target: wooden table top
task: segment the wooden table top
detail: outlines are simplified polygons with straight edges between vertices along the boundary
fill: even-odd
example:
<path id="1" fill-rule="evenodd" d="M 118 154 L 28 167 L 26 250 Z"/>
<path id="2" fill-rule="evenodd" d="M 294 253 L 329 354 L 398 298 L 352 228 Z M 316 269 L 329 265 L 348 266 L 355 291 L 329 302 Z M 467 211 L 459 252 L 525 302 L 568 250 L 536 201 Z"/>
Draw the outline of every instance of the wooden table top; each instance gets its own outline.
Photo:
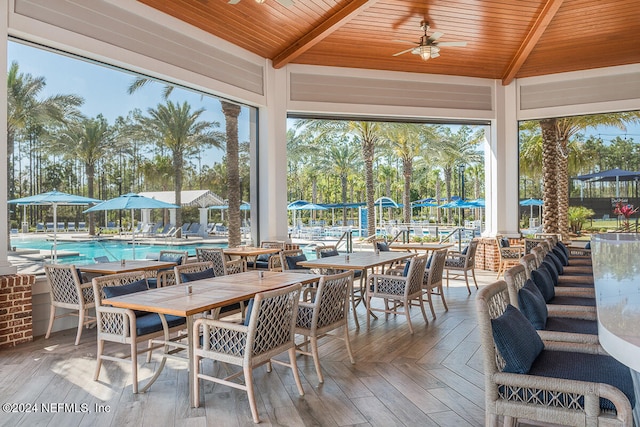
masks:
<path id="1" fill-rule="evenodd" d="M 391 263 L 412 257 L 416 254 L 412 252 L 387 252 L 383 251 L 378 253 L 372 252 L 357 252 L 348 254 L 328 257 L 305 261 L 298 262 L 298 265 L 311 268 L 323 268 L 360 270 L 379 266 Z"/>
<path id="2" fill-rule="evenodd" d="M 389 248 L 392 250 L 413 250 L 417 251 L 422 250 L 428 251 L 437 250 L 453 247 L 455 245 L 451 243 L 392 243 Z"/>
<path id="3" fill-rule="evenodd" d="M 256 256 L 264 254 L 270 254 L 279 252 L 282 249 L 276 248 L 268 248 L 252 247 L 240 246 L 242 247 L 230 248 L 226 248 L 222 250 L 226 255 L 246 257 L 249 256 Z"/>
<path id="4" fill-rule="evenodd" d="M 120 261 L 112 262 L 91 264 L 79 266 L 80 270 L 87 273 L 93 273 L 106 275 L 145 270 L 157 270 L 167 268 L 171 268 L 177 264 L 175 262 L 171 262 L 147 260 L 126 260 L 124 266 Z"/>
<path id="5" fill-rule="evenodd" d="M 258 271 L 250 271 L 242 273 L 223 276 L 195 281 L 180 285 L 169 286 L 102 300 L 103 305 L 107 304 L 117 307 L 159 313 L 184 317 L 225 306 L 251 298 L 260 292 L 277 289 L 298 283 L 309 284 L 320 280 L 321 275 L 286 272 L 278 272 L 264 271 L 261 279 Z M 192 293 L 187 296 L 186 291 L 187 284 L 192 287 Z"/>

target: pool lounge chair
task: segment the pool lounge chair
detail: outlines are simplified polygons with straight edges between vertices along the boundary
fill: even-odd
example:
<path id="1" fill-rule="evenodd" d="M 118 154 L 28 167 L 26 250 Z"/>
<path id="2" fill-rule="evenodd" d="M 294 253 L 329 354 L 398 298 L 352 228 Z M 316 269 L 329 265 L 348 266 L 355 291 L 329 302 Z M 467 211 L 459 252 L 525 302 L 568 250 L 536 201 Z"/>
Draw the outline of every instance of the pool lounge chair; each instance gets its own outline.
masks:
<path id="1" fill-rule="evenodd" d="M 52 222 L 47 222 L 46 225 L 46 231 L 49 232 L 53 232 L 54 230 L 54 223 Z"/>
<path id="2" fill-rule="evenodd" d="M 76 230 L 75 223 L 73 222 L 68 222 L 67 227 L 67 231 L 70 232 L 75 232 Z"/>
<path id="3" fill-rule="evenodd" d="M 87 231 L 86 224 L 85 222 L 81 221 L 79 223 L 78 221 L 78 226 L 77 230 L 80 231 Z"/>
<path id="4" fill-rule="evenodd" d="M 65 230 L 65 223 L 63 222 L 58 222 L 57 225 L 57 231 L 60 232 L 64 232 Z"/>
<path id="5" fill-rule="evenodd" d="M 200 234 L 201 223 L 192 223 L 188 230 L 185 232 L 183 232 L 183 236 L 199 236 Z"/>
<path id="6" fill-rule="evenodd" d="M 42 223 L 37 223 L 36 226 L 36 232 L 45 232 L 46 230 L 45 225 Z"/>

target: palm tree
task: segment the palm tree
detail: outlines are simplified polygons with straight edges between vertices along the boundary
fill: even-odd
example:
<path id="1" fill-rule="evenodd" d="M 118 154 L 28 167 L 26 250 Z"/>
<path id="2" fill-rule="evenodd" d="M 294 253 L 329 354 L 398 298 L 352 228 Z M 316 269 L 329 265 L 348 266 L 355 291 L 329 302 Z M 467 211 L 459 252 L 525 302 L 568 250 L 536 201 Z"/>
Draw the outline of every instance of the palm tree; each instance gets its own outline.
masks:
<path id="1" fill-rule="evenodd" d="M 159 104 L 154 108 L 148 108 L 148 116 L 140 116 L 136 118 L 143 132 L 160 147 L 165 148 L 171 153 L 175 184 L 175 204 L 181 207 L 181 195 L 183 183 L 183 170 L 186 159 L 193 156 L 204 147 L 221 147 L 222 136 L 212 129 L 220 125 L 218 123 L 198 120 L 205 109 L 198 109 L 193 111 L 187 101 L 180 104 L 168 100 L 163 104 Z M 182 224 L 182 211 L 178 209 L 176 215 L 176 228 Z"/>
<path id="2" fill-rule="evenodd" d="M 228 219 L 228 227 L 229 233 L 228 237 L 229 247 L 236 247 L 241 245 L 241 225 L 240 204 L 242 203 L 240 190 L 239 158 L 238 125 L 238 117 L 241 111 L 241 107 L 236 104 L 221 100 L 222 110 L 225 117 L 226 130 L 227 176 Z"/>
<path id="3" fill-rule="evenodd" d="M 113 151 L 113 145 L 116 134 L 102 115 L 99 115 L 95 118 L 84 118 L 78 121 L 71 123 L 62 131 L 57 136 L 51 147 L 52 152 L 61 154 L 69 158 L 74 158 L 78 159 L 84 163 L 85 172 L 87 176 L 87 189 L 89 198 L 94 198 L 94 180 L 97 163 L 102 160 Z M 95 229 L 94 212 L 89 214 L 89 235 L 95 235 Z"/>
<path id="4" fill-rule="evenodd" d="M 358 167 L 359 160 L 359 152 L 351 145 L 344 141 L 329 146 L 325 151 L 325 157 L 324 162 L 325 170 L 333 170 L 338 176 L 340 180 L 341 192 L 341 203 L 345 206 L 347 202 L 348 178 L 350 173 Z M 343 226 L 347 224 L 347 209 L 343 206 L 342 213 Z"/>
<path id="5" fill-rule="evenodd" d="M 569 234 L 568 213 L 569 202 L 568 187 L 569 175 L 568 171 L 569 157 L 571 148 L 569 142 L 579 131 L 600 126 L 610 126 L 625 130 L 625 124 L 640 121 L 640 111 L 628 112 L 544 119 L 539 122 L 542 131 L 543 151 L 544 200 L 545 206 L 543 217 L 543 230 L 548 233 L 558 233 L 567 239 Z"/>

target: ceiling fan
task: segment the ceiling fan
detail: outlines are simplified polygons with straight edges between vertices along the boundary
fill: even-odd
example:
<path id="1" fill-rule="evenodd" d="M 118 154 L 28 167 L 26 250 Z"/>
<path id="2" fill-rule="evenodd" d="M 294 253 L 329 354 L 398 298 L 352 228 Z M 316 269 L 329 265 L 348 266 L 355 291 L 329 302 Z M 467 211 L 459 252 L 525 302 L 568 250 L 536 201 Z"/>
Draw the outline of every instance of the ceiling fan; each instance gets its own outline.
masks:
<path id="1" fill-rule="evenodd" d="M 420 28 L 424 31 L 424 35 L 420 37 L 420 41 L 418 43 L 404 40 L 397 40 L 397 41 L 414 44 L 418 45 L 394 54 L 393 56 L 398 56 L 408 52 L 418 55 L 425 61 L 431 58 L 437 58 L 440 54 L 440 47 L 445 46 L 457 46 L 461 47 L 467 45 L 467 42 L 463 41 L 441 42 L 436 41 L 445 34 L 439 32 L 435 32 L 430 36 L 427 34 L 430 28 L 428 22 L 423 21 Z"/>
<path id="2" fill-rule="evenodd" d="M 283 6 L 288 7 L 290 7 L 294 5 L 294 1 L 292 0 L 275 0 Z M 240 2 L 240 0 L 229 0 L 228 4 L 236 4 Z M 255 2 L 261 4 L 265 3 L 266 0 L 255 0 Z"/>

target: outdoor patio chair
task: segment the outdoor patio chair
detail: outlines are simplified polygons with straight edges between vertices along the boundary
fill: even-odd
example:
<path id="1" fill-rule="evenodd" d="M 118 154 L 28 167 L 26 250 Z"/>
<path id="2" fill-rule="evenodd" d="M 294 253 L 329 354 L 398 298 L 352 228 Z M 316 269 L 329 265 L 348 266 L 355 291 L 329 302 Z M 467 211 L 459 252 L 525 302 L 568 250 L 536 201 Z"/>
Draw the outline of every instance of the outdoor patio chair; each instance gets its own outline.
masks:
<path id="1" fill-rule="evenodd" d="M 524 248 L 521 246 L 510 246 L 509 240 L 507 238 L 500 235 L 496 235 L 496 242 L 499 254 L 499 265 L 496 278 L 498 278 L 510 267 L 519 264 L 519 260 L 524 254 Z"/>
<path id="2" fill-rule="evenodd" d="M 93 258 L 94 262 L 99 263 L 105 263 L 110 262 L 108 256 L 98 256 Z"/>
<path id="3" fill-rule="evenodd" d="M 428 261 L 429 266 L 425 270 L 424 278 L 422 287 L 423 287 L 433 318 L 435 319 L 436 317 L 432 299 L 433 295 L 439 295 L 446 312 L 448 309 L 443 290 L 443 277 L 444 267 L 447 255 L 447 248 L 434 251 L 433 252 Z"/>
<path id="4" fill-rule="evenodd" d="M 515 425 L 519 417 L 544 423 L 578 426 L 612 425 L 633 426 L 632 408 L 635 404 L 632 379 L 628 368 L 608 355 L 602 354 L 598 346 L 580 346 L 570 343 L 553 342 L 543 343 L 538 334 L 521 312 L 511 305 L 505 281 L 499 281 L 479 290 L 476 300 L 476 308 L 483 354 L 485 409 L 485 426 L 498 426 L 498 416 L 504 417 L 504 425 Z"/>
<path id="5" fill-rule="evenodd" d="M 304 341 L 296 346 L 297 353 L 312 356 L 318 378 L 319 383 L 324 383 L 319 360 L 318 339 L 326 336 L 340 338 L 328 333 L 339 328 L 343 328 L 343 338 L 351 364 L 355 363 L 350 344 L 348 332 L 348 323 L 349 301 L 353 284 L 353 274 L 350 270 L 343 273 L 327 276 L 322 276 L 317 287 L 305 289 L 305 294 L 309 297 L 307 301 L 299 302 L 295 333 L 304 337 Z M 310 345 L 310 351 L 302 349 Z"/>
<path id="6" fill-rule="evenodd" d="M 75 222 L 68 222 L 67 227 L 67 231 L 70 232 L 74 232 L 76 231 Z"/>
<path id="7" fill-rule="evenodd" d="M 280 262 L 282 271 L 289 271 L 305 273 L 310 273 L 311 269 L 297 265 L 298 262 L 307 260 L 306 256 L 301 249 L 291 249 L 289 250 L 284 250 L 279 253 Z"/>
<path id="8" fill-rule="evenodd" d="M 79 222 L 78 223 L 78 231 L 87 231 L 86 222 L 81 222 L 83 221 Z"/>
<path id="9" fill-rule="evenodd" d="M 57 230 L 59 232 L 64 232 L 65 230 L 65 223 L 63 222 L 57 222 L 57 226 L 56 224 Z"/>
<path id="10" fill-rule="evenodd" d="M 215 276 L 219 276 L 231 274 L 236 274 L 247 270 L 246 260 L 242 259 L 228 260 L 222 248 L 196 248 L 196 254 L 198 262 L 212 262 Z"/>
<path id="11" fill-rule="evenodd" d="M 45 225 L 42 223 L 37 223 L 36 226 L 36 232 L 45 232 L 46 230 Z"/>
<path id="12" fill-rule="evenodd" d="M 367 329 L 370 329 L 370 317 L 374 311 L 385 313 L 387 319 L 389 314 L 400 315 L 406 316 L 409 329 L 411 334 L 413 334 L 413 330 L 410 313 L 409 311 L 413 301 L 417 301 L 426 324 L 428 322 L 422 297 L 423 293 L 422 287 L 427 259 L 427 254 L 418 256 L 412 258 L 409 264 L 407 275 L 403 276 L 376 274 L 371 275 L 368 277 L 366 297 L 367 319 Z M 384 300 L 384 308 L 373 307 L 371 301 L 374 298 L 379 298 Z M 398 309 L 403 306 L 403 310 Z"/>
<path id="13" fill-rule="evenodd" d="M 165 343 L 170 341 L 171 334 L 175 335 L 184 329 L 186 319 L 182 317 L 145 312 L 139 312 L 131 310 L 102 305 L 102 300 L 106 298 L 124 295 L 149 289 L 148 288 L 144 272 L 132 272 L 95 277 L 92 281 L 93 291 L 96 296 L 97 331 L 97 361 L 94 377 L 94 381 L 98 380 L 103 360 L 131 363 L 132 385 L 134 395 L 139 392 L 138 371 L 138 355 L 147 353 L 147 363 L 151 358 L 151 352 L 160 348 L 167 350 Z M 129 354 L 123 355 L 119 352 L 112 355 L 104 354 L 104 342 L 110 342 L 128 345 L 130 349 Z M 153 383 L 164 366 L 165 357 L 156 369 L 156 373 L 140 391 L 144 392 Z M 153 343 L 152 339 L 163 339 L 163 343 Z M 145 342 L 146 348 L 140 349 L 138 345 Z M 175 339 L 186 338 L 186 335 L 178 335 Z M 183 344 L 178 348 L 184 348 Z"/>
<path id="14" fill-rule="evenodd" d="M 49 287 L 50 301 L 51 306 L 49 322 L 45 338 L 48 339 L 51 333 L 54 321 L 57 319 L 68 316 L 78 316 L 78 327 L 75 342 L 77 346 L 81 337 L 83 327 L 93 325 L 96 321 L 96 317 L 89 315 L 89 310 L 95 307 L 94 296 L 90 283 L 82 283 L 78 269 L 73 265 L 59 265 L 45 264 L 44 268 Z M 69 309 L 74 311 L 61 314 L 56 316 L 56 308 Z"/>
<path id="15" fill-rule="evenodd" d="M 475 275 L 475 256 L 478 244 L 478 240 L 475 239 L 470 241 L 468 246 L 462 252 L 450 251 L 447 253 L 447 257 L 445 261 L 446 281 L 447 288 L 449 285 L 449 279 L 451 271 L 456 273 L 452 276 L 455 278 L 461 275 L 464 275 L 465 282 L 470 295 L 471 292 L 468 277 L 468 272 L 471 271 L 473 280 L 477 290 L 478 286 Z"/>
<path id="16" fill-rule="evenodd" d="M 273 253 L 269 254 L 263 254 L 259 255 L 252 261 L 247 261 L 247 267 L 254 269 L 273 270 L 281 267 L 280 266 L 279 253 Z M 260 245 L 261 248 L 266 248 L 284 250 L 285 248 L 285 241 L 262 241 Z"/>
<path id="17" fill-rule="evenodd" d="M 156 277 L 150 277 L 147 279 L 149 288 L 153 288 L 171 286 L 176 284 L 176 280 L 173 267 L 157 270 Z M 173 262 L 177 265 L 181 265 L 186 263 L 188 258 L 188 251 L 165 250 L 161 250 L 158 257 L 158 261 L 169 262 Z"/>
<path id="18" fill-rule="evenodd" d="M 296 363 L 295 336 L 295 327 L 301 288 L 300 283 L 277 290 L 256 294 L 243 325 L 205 318 L 196 320 L 194 324 L 194 336 L 201 336 L 202 340 L 196 340 L 194 351 L 195 361 L 193 366 L 195 378 L 193 392 L 196 407 L 200 406 L 200 380 L 206 380 L 246 391 L 254 423 L 260 423 L 255 396 L 252 370 L 264 364 L 268 364 L 268 371 L 271 372 L 271 363 L 278 363 L 291 369 L 299 394 L 304 395 Z M 242 370 L 223 378 L 203 374 L 200 364 L 203 358 L 209 359 L 241 367 Z M 289 356 L 289 364 L 272 358 L 286 351 Z M 244 383 L 233 381 L 244 376 Z"/>
<path id="19" fill-rule="evenodd" d="M 199 236 L 200 234 L 201 223 L 192 223 L 188 230 L 183 233 L 184 238 L 185 237 L 192 236 Z"/>
<path id="20" fill-rule="evenodd" d="M 54 223 L 52 222 L 47 222 L 46 225 L 46 231 L 49 232 L 53 232 L 54 230 Z"/>
<path id="21" fill-rule="evenodd" d="M 188 231 L 191 225 L 190 221 L 185 223 L 184 222 L 180 228 L 181 232 L 182 237 L 187 231 Z"/>

